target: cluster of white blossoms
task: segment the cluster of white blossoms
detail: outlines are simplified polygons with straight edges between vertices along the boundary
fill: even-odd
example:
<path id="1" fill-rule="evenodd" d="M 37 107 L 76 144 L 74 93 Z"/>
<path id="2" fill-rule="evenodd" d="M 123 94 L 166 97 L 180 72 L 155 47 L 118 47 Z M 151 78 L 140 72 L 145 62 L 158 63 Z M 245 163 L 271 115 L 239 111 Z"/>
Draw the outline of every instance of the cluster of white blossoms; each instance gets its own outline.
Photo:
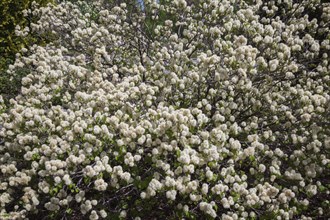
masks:
<path id="1" fill-rule="evenodd" d="M 315 0 L 209 0 L 201 1 L 173 0 L 159 1 L 145 0 L 143 9 L 124 3 L 116 5 L 104 0 L 91 3 L 62 3 L 32 10 L 25 14 L 39 18 L 31 26 L 30 33 L 52 40 L 43 46 L 34 45 L 21 51 L 7 72 L 14 78 L 19 71 L 25 73 L 20 94 L 6 105 L 0 96 L 0 219 L 50 218 L 59 219 L 204 219 L 212 218 L 231 219 L 320 219 L 330 212 L 330 96 L 329 92 L 330 80 L 330 4 Z"/>

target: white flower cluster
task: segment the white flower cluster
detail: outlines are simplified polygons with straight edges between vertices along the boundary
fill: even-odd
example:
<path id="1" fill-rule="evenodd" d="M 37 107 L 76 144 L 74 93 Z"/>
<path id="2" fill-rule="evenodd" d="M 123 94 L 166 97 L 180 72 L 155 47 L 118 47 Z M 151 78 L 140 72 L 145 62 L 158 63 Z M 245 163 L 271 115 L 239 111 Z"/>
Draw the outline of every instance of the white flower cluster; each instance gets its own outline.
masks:
<path id="1" fill-rule="evenodd" d="M 102 1 L 93 1 L 94 6 L 87 3 L 50 5 L 31 11 L 39 20 L 31 25 L 30 32 L 53 39 L 45 46 L 34 45 L 18 54 L 15 64 L 9 67 L 8 73 L 13 77 L 23 69 L 27 72 L 22 81 L 21 93 L 7 105 L 0 99 L 0 219 L 17 219 L 51 217 L 58 219 L 79 216 L 83 219 L 204 219 L 208 218 L 235 219 L 320 219 L 329 213 L 330 136 L 329 132 L 330 118 L 330 66 L 329 62 L 330 44 L 330 5 L 319 0 L 275 0 L 267 1 L 211 0 L 199 1 L 177 0 L 164 2 L 147 0 L 142 10 L 126 4 L 113 5 Z"/>

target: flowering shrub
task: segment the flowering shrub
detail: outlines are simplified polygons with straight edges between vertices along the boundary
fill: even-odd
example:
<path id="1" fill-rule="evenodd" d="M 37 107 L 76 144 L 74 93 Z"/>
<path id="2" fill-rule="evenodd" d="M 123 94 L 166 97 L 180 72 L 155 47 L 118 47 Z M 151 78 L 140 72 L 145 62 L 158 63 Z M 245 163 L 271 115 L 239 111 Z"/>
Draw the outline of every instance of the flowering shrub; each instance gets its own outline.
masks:
<path id="1" fill-rule="evenodd" d="M 29 45 L 33 43 L 42 43 L 43 39 L 38 35 L 38 37 L 30 35 L 20 36 L 15 36 L 15 31 L 17 28 L 25 30 L 29 30 L 29 22 L 34 19 L 32 17 L 26 18 L 24 16 L 25 11 L 31 10 L 33 0 L 1 0 L 0 3 L 0 92 L 5 98 L 14 97 L 19 89 L 19 81 L 20 77 L 15 77 L 16 81 L 12 85 L 9 79 L 5 73 L 9 65 L 13 63 L 15 58 L 15 54 L 19 52 L 22 47 Z M 34 4 L 45 5 L 50 2 L 52 3 L 52 0 L 35 0 Z M 16 75 L 20 75 L 17 72 Z"/>
<path id="2" fill-rule="evenodd" d="M 217 217 L 223 219 L 310 219 L 325 217 L 329 212 L 330 169 L 329 100 L 330 4 L 314 0 L 299 1 L 285 0 L 270 1 L 252 0 L 247 1 L 225 0 L 187 1 L 183 0 L 153 1 L 145 1 L 143 10 L 127 10 L 131 6 L 124 3 L 114 6 L 97 1 L 93 7 L 94 14 L 81 10 L 81 6 L 66 2 L 56 6 L 50 5 L 32 12 L 40 21 L 31 25 L 32 31 L 40 34 L 47 33 L 55 40 L 45 46 L 33 46 L 22 51 L 7 73 L 13 75 L 24 68 L 26 75 L 22 80 L 21 93 L 6 106 L 0 103 L 0 156 L 0 201 L 1 219 L 41 218 L 66 219 L 211 219 Z"/>

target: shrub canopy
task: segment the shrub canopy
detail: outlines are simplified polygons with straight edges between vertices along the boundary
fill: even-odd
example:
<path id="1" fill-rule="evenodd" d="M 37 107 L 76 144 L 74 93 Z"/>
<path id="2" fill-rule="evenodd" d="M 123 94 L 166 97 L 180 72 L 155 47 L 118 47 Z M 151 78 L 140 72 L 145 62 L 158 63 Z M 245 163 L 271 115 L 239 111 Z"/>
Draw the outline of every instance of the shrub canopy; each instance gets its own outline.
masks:
<path id="1" fill-rule="evenodd" d="M 51 0 L 1 0 L 0 5 L 0 94 L 4 95 L 6 99 L 7 97 L 14 98 L 20 88 L 20 79 L 23 77 L 18 73 L 16 73 L 15 81 L 11 82 L 7 76 L 6 71 L 9 65 L 13 63 L 15 59 L 15 55 L 24 47 L 32 45 L 35 43 L 43 44 L 44 40 L 40 35 L 34 35 L 28 34 L 29 32 L 22 36 L 17 36 L 16 34 L 18 30 L 29 30 L 29 25 L 33 20 L 33 16 L 25 17 L 23 16 L 29 11 L 33 10 L 33 5 L 36 6 L 37 5 L 44 6 L 48 3 L 53 3 L 53 1 Z"/>
<path id="2" fill-rule="evenodd" d="M 6 106 L 2 104 L 0 118 L 0 211 L 1 219 L 40 218 L 67 219 L 206 219 L 210 218 L 233 219 L 312 219 L 325 217 L 329 212 L 329 157 L 330 145 L 329 126 L 330 98 L 329 93 L 330 5 L 317 0 L 299 1 L 224 0 L 188 1 L 183 0 L 145 1 L 143 11 L 135 4 L 98 1 L 91 3 L 68 3 L 36 9 L 32 13 L 40 19 L 31 25 L 31 33 L 46 34 L 52 41 L 46 45 L 24 48 L 8 71 L 13 77 L 19 72 L 24 71 L 21 93 Z"/>

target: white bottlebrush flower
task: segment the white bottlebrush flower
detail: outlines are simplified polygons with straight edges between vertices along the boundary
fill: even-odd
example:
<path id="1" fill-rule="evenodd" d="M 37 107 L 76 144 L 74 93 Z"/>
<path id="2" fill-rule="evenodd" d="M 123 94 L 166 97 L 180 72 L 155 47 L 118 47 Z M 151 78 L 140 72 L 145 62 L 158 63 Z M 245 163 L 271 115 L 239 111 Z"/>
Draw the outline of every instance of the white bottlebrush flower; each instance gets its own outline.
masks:
<path id="1" fill-rule="evenodd" d="M 269 61 L 269 63 L 270 71 L 274 71 L 277 70 L 279 63 L 280 62 L 276 59 Z"/>

